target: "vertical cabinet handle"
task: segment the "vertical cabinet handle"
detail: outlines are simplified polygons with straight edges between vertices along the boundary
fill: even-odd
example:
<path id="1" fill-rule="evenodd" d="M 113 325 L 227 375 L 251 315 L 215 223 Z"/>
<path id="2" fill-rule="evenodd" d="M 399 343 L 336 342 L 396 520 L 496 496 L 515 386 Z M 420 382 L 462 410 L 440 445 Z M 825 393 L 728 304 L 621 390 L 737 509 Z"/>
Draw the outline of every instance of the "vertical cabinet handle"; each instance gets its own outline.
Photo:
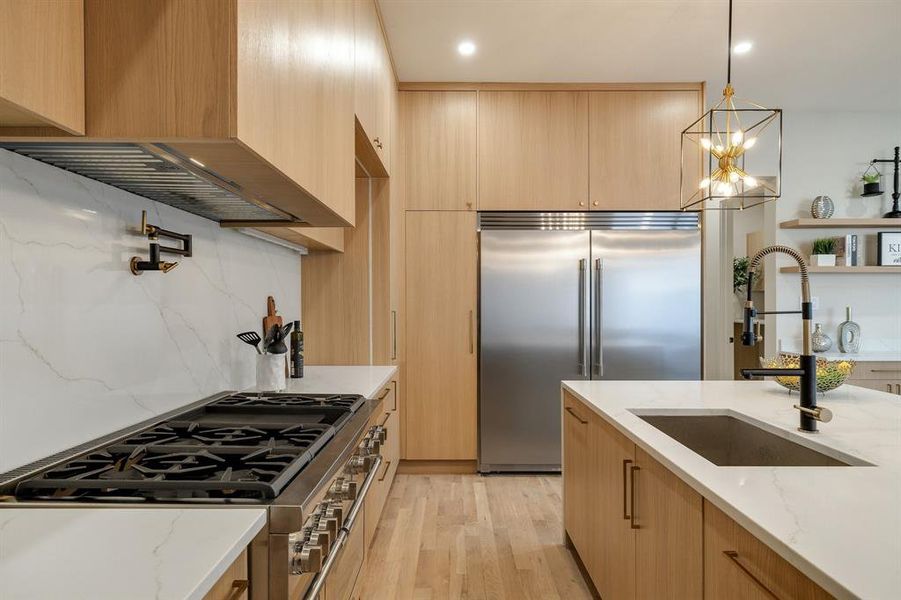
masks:
<path id="1" fill-rule="evenodd" d="M 778 596 L 771 590 L 756 576 L 741 562 L 738 552 L 731 550 L 726 550 L 722 553 L 727 557 L 744 573 L 757 585 L 760 590 L 764 592 L 767 596 L 775 600 L 781 600 L 779 596 Z"/>
<path id="2" fill-rule="evenodd" d="M 629 514 L 629 507 L 627 503 L 627 495 L 628 466 L 632 464 L 633 460 L 624 458 L 622 467 L 623 489 L 623 520 L 630 520 L 631 518 Z"/>
<path id="3" fill-rule="evenodd" d="M 594 307 L 594 341 L 596 358 L 593 364 L 593 371 L 596 376 L 603 377 L 603 357 L 602 332 L 603 312 L 602 297 L 603 289 L 602 285 L 603 265 L 602 260 L 599 258 L 595 260 L 594 270 L 595 274 Z"/>
<path id="4" fill-rule="evenodd" d="M 391 311 L 392 321 L 392 344 L 391 359 L 396 361 L 397 357 L 397 313 L 396 309 Z"/>
<path id="5" fill-rule="evenodd" d="M 578 366 L 581 377 L 588 377 L 588 360 L 586 356 L 585 315 L 586 309 L 585 304 L 587 269 L 587 259 L 579 259 L 579 266 L 578 305 Z"/>
<path id="6" fill-rule="evenodd" d="M 238 600 L 243 597 L 245 592 L 248 590 L 249 584 L 249 580 L 234 580 L 229 594 L 226 598 L 226 600 Z"/>
<path id="7" fill-rule="evenodd" d="M 631 529 L 639 529 L 640 527 L 635 521 L 635 488 L 636 472 L 640 471 L 640 467 L 634 465 L 630 467 L 630 503 L 629 501 L 630 508 L 630 515 L 629 517 Z"/>
<path id="8" fill-rule="evenodd" d="M 472 354 L 474 353 L 474 313 L 471 309 L 469 312 L 469 353 Z"/>
<path id="9" fill-rule="evenodd" d="M 386 463 L 385 470 L 384 470 L 382 475 L 381 476 L 378 480 L 380 482 L 384 481 L 387 476 L 388 471 L 390 470 L 391 462 L 392 461 L 387 461 Z"/>

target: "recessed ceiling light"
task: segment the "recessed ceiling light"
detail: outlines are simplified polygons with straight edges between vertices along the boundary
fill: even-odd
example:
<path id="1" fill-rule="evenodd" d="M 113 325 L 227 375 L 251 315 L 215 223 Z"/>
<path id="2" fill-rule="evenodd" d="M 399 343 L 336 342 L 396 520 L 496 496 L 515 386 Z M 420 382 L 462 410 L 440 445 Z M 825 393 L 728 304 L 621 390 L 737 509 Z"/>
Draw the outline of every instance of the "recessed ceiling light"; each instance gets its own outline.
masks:
<path id="1" fill-rule="evenodd" d="M 476 50 L 476 46 L 473 41 L 465 40 L 459 43 L 457 47 L 458 53 L 463 56 L 470 56 L 474 54 Z"/>
<path id="2" fill-rule="evenodd" d="M 733 48 L 734 53 L 739 54 L 743 54 L 749 52 L 752 48 L 754 44 L 750 41 L 743 41 L 736 44 Z"/>

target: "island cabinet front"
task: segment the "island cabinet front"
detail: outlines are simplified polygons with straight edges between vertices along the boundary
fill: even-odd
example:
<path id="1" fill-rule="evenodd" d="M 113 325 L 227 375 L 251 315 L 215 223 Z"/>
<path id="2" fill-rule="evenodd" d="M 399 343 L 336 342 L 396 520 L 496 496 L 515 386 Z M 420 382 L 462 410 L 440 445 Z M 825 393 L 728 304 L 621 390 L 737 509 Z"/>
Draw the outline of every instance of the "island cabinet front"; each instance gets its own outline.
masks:
<path id="1" fill-rule="evenodd" d="M 605 599 L 653 598 L 686 600 L 703 598 L 703 500 L 698 494 L 575 397 L 565 391 L 563 398 L 563 434 L 564 520 L 567 536 L 600 596 Z"/>
<path id="2" fill-rule="evenodd" d="M 705 596 L 710 599 L 755 600 L 789 599 L 796 600 L 825 600 L 833 597 L 721 511 L 710 503 L 705 501 L 704 509 L 705 573 Z"/>

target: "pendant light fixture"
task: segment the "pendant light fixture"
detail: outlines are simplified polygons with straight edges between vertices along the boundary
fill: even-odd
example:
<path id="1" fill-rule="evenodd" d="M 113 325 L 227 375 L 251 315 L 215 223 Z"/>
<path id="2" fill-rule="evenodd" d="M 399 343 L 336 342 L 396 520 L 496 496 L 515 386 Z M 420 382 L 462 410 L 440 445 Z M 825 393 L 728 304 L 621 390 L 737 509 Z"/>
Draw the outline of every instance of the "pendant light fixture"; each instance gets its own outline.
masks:
<path id="1" fill-rule="evenodd" d="M 767 108 L 756 103 L 736 98 L 731 79 L 733 1 L 729 0 L 727 82 L 720 101 L 681 133 L 681 210 L 740 210 L 781 197 L 782 142 L 782 110 Z"/>

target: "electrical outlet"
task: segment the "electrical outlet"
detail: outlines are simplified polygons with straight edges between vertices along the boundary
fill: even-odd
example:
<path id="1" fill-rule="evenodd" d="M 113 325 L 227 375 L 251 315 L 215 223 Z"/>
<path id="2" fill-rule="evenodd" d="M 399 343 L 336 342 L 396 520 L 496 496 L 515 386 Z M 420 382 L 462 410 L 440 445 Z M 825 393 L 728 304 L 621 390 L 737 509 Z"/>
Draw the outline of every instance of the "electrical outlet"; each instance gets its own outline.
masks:
<path id="1" fill-rule="evenodd" d="M 819 299 L 816 295 L 811 297 L 812 309 L 815 311 L 819 309 Z"/>

